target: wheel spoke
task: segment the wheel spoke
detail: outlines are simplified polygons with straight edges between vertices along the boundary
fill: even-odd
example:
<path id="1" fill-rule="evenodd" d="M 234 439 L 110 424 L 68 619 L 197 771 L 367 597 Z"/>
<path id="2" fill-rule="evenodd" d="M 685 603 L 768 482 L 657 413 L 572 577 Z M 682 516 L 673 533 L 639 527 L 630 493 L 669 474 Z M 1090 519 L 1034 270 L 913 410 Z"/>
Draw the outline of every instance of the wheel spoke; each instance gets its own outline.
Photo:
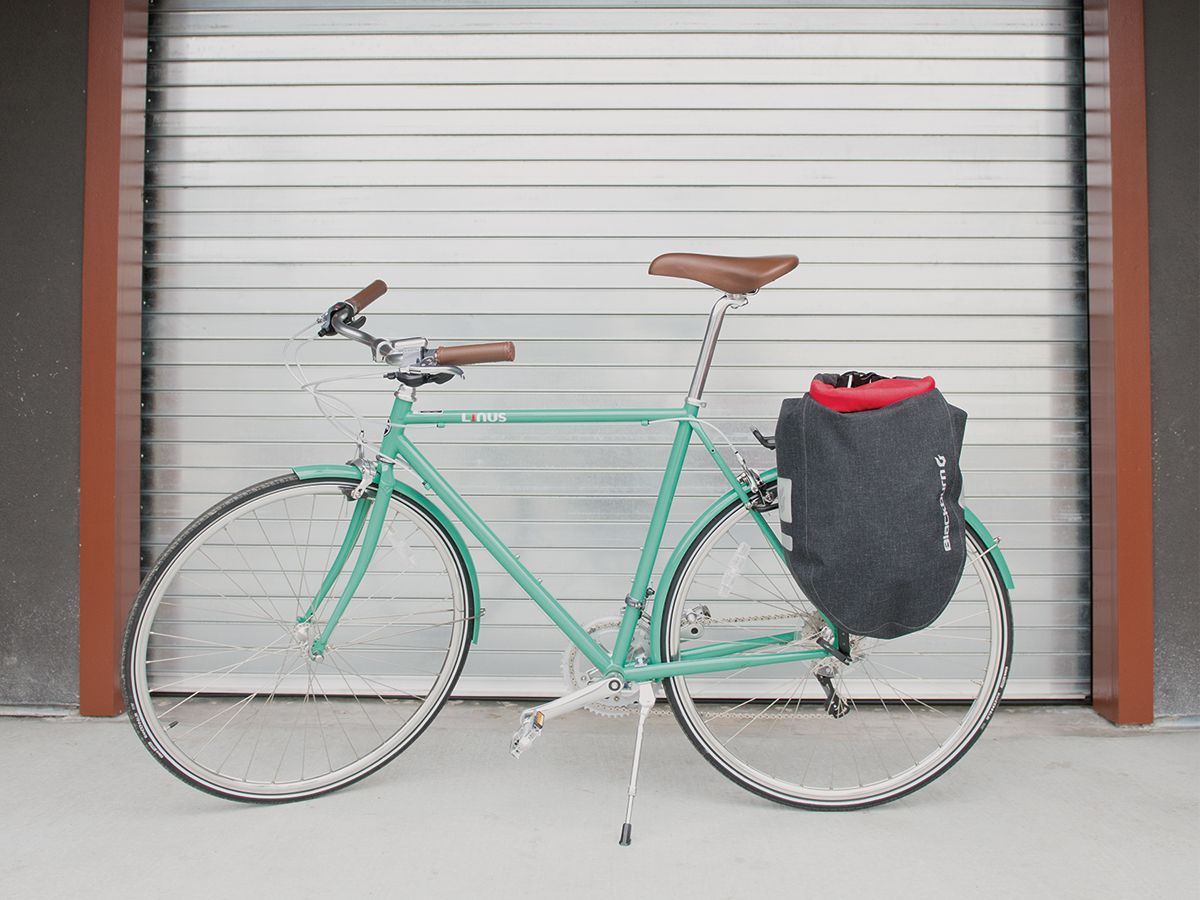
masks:
<path id="1" fill-rule="evenodd" d="M 388 512 L 389 533 L 398 536 L 373 557 L 361 591 L 352 599 L 325 654 L 311 656 L 311 642 L 325 630 L 333 603 L 305 622 L 299 621 L 342 544 L 353 505 L 336 479 L 305 483 L 294 479 L 283 486 L 246 492 L 192 524 L 169 558 L 156 565 L 135 613 L 141 624 L 132 632 L 130 682 L 133 706 L 165 762 L 194 782 L 225 794 L 278 800 L 332 790 L 387 761 L 406 746 L 448 698 L 469 641 L 465 571 L 442 527 L 403 496 L 394 497 Z M 331 593 L 346 583 L 343 572 Z"/>
<path id="2" fill-rule="evenodd" d="M 201 674 L 191 674 L 175 681 L 147 688 L 149 693 L 163 693 L 181 684 L 200 678 L 212 678 L 208 689 L 231 674 L 250 663 L 264 656 L 279 653 L 286 653 L 287 648 L 273 648 L 273 644 L 278 642 L 279 638 L 274 642 L 259 649 L 244 660 L 216 668 Z M 202 692 L 202 688 L 194 691 L 188 699 Z"/>

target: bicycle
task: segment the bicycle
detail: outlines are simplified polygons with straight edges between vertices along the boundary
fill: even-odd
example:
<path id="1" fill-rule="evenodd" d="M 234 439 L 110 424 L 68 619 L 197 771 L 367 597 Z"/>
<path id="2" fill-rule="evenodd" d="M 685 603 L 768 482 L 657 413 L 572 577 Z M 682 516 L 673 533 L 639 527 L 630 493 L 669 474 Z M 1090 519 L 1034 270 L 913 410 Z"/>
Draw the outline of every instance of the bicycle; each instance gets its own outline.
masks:
<path id="1" fill-rule="evenodd" d="M 733 782 L 768 799 L 808 809 L 854 809 L 896 799 L 930 782 L 959 760 L 984 730 L 1002 694 L 1012 654 L 1011 574 L 992 534 L 967 510 L 968 553 L 959 589 L 939 620 L 922 632 L 886 642 L 841 633 L 806 599 L 790 573 L 778 535 L 775 472 L 753 470 L 728 438 L 699 416 L 714 349 L 726 314 L 798 264 L 794 256 L 743 258 L 667 254 L 653 261 L 649 272 L 691 279 L 722 291 L 711 311 L 688 394 L 679 408 L 416 411 L 416 391 L 461 376 L 466 365 L 515 359 L 511 342 L 430 348 L 425 338 L 383 339 L 366 332 L 363 311 L 387 290 L 379 281 L 330 308 L 312 325 L 321 337 L 339 335 L 365 345 L 397 385 L 378 451 L 370 458 L 360 431 L 357 457 L 347 464 L 302 466 L 226 497 L 186 527 L 163 552 L 141 587 L 127 626 L 122 669 L 126 708 L 142 741 L 167 769 L 194 787 L 229 799 L 270 802 L 301 800 L 344 787 L 389 763 L 424 732 L 450 696 L 484 616 L 476 570 L 451 513 L 566 635 L 571 691 L 523 711 L 509 749 L 519 757 L 554 718 L 582 707 L 609 713 L 639 713 L 621 844 L 628 844 L 644 726 L 661 685 L 676 720 L 702 755 Z M 496 427 L 519 423 L 674 423 L 675 431 L 636 570 L 618 619 L 588 628 L 576 620 L 413 443 L 406 430 L 418 425 Z M 689 445 L 696 438 L 730 486 L 687 530 L 652 587 L 655 565 Z M 396 478 L 397 465 L 412 472 L 424 490 Z M 727 462 L 709 430 L 732 450 Z"/>

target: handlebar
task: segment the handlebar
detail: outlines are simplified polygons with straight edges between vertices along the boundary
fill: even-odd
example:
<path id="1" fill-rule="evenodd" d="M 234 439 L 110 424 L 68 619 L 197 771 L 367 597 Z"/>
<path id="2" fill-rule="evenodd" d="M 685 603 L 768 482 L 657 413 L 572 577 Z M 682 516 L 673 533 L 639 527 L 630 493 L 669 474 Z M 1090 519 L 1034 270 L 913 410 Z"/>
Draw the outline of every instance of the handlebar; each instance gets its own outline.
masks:
<path id="1" fill-rule="evenodd" d="M 347 300 L 336 303 L 328 309 L 321 321 L 320 335 L 338 334 L 370 347 L 374 359 L 412 371 L 440 366 L 458 367 L 464 365 L 492 362 L 510 362 L 515 360 L 515 346 L 511 341 L 445 346 L 439 346 L 430 353 L 426 339 L 418 337 L 399 339 L 378 338 L 362 329 L 365 319 L 357 317 L 366 307 L 387 292 L 387 284 L 377 279 Z"/>
<path id="2" fill-rule="evenodd" d="M 356 312 L 360 313 L 370 304 L 387 292 L 388 286 L 381 280 L 377 279 L 343 302 L 345 302 L 353 306 Z"/>
<path id="3" fill-rule="evenodd" d="M 436 347 L 434 354 L 434 359 L 438 365 L 463 365 L 492 362 L 511 362 L 515 360 L 515 345 L 510 341 Z"/>

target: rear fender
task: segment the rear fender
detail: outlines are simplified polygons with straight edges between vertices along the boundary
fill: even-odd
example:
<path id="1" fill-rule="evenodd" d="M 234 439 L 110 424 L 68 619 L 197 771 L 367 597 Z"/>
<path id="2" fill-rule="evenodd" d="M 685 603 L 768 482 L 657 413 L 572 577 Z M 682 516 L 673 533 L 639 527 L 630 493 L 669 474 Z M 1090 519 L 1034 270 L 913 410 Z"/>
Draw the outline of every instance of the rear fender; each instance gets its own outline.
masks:
<path id="1" fill-rule="evenodd" d="M 397 481 L 393 490 L 418 506 L 442 526 L 450 537 L 464 562 L 469 581 L 472 622 L 472 643 L 478 643 L 480 620 L 480 596 L 477 573 L 470 553 L 457 528 L 440 508 L 410 485 Z M 302 480 L 331 477 L 350 479 L 357 482 L 362 478 L 362 471 L 350 465 L 326 464 L 294 467 L 292 471 Z"/>
<path id="2" fill-rule="evenodd" d="M 1000 549 L 998 538 L 994 538 L 979 518 L 968 507 L 963 507 L 964 519 L 976 532 L 990 550 L 986 554 L 994 560 L 1006 587 L 1010 590 L 1015 589 L 1015 583 L 1008 564 Z"/>

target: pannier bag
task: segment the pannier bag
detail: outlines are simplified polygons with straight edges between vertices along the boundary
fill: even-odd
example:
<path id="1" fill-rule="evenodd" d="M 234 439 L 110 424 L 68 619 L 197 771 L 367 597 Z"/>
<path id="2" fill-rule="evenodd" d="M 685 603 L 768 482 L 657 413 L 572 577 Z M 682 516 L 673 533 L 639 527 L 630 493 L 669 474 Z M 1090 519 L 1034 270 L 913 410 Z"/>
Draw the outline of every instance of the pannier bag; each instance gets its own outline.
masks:
<path id="1" fill-rule="evenodd" d="M 962 482 L 959 461 L 967 415 L 944 399 L 931 378 L 887 378 L 871 373 L 852 372 L 841 375 L 821 374 L 814 378 L 808 395 L 783 401 L 776 432 L 780 521 L 791 570 L 807 597 L 840 628 L 852 634 L 892 639 L 931 625 L 947 605 L 962 575 L 965 550 L 964 522 L 960 501 Z"/>

